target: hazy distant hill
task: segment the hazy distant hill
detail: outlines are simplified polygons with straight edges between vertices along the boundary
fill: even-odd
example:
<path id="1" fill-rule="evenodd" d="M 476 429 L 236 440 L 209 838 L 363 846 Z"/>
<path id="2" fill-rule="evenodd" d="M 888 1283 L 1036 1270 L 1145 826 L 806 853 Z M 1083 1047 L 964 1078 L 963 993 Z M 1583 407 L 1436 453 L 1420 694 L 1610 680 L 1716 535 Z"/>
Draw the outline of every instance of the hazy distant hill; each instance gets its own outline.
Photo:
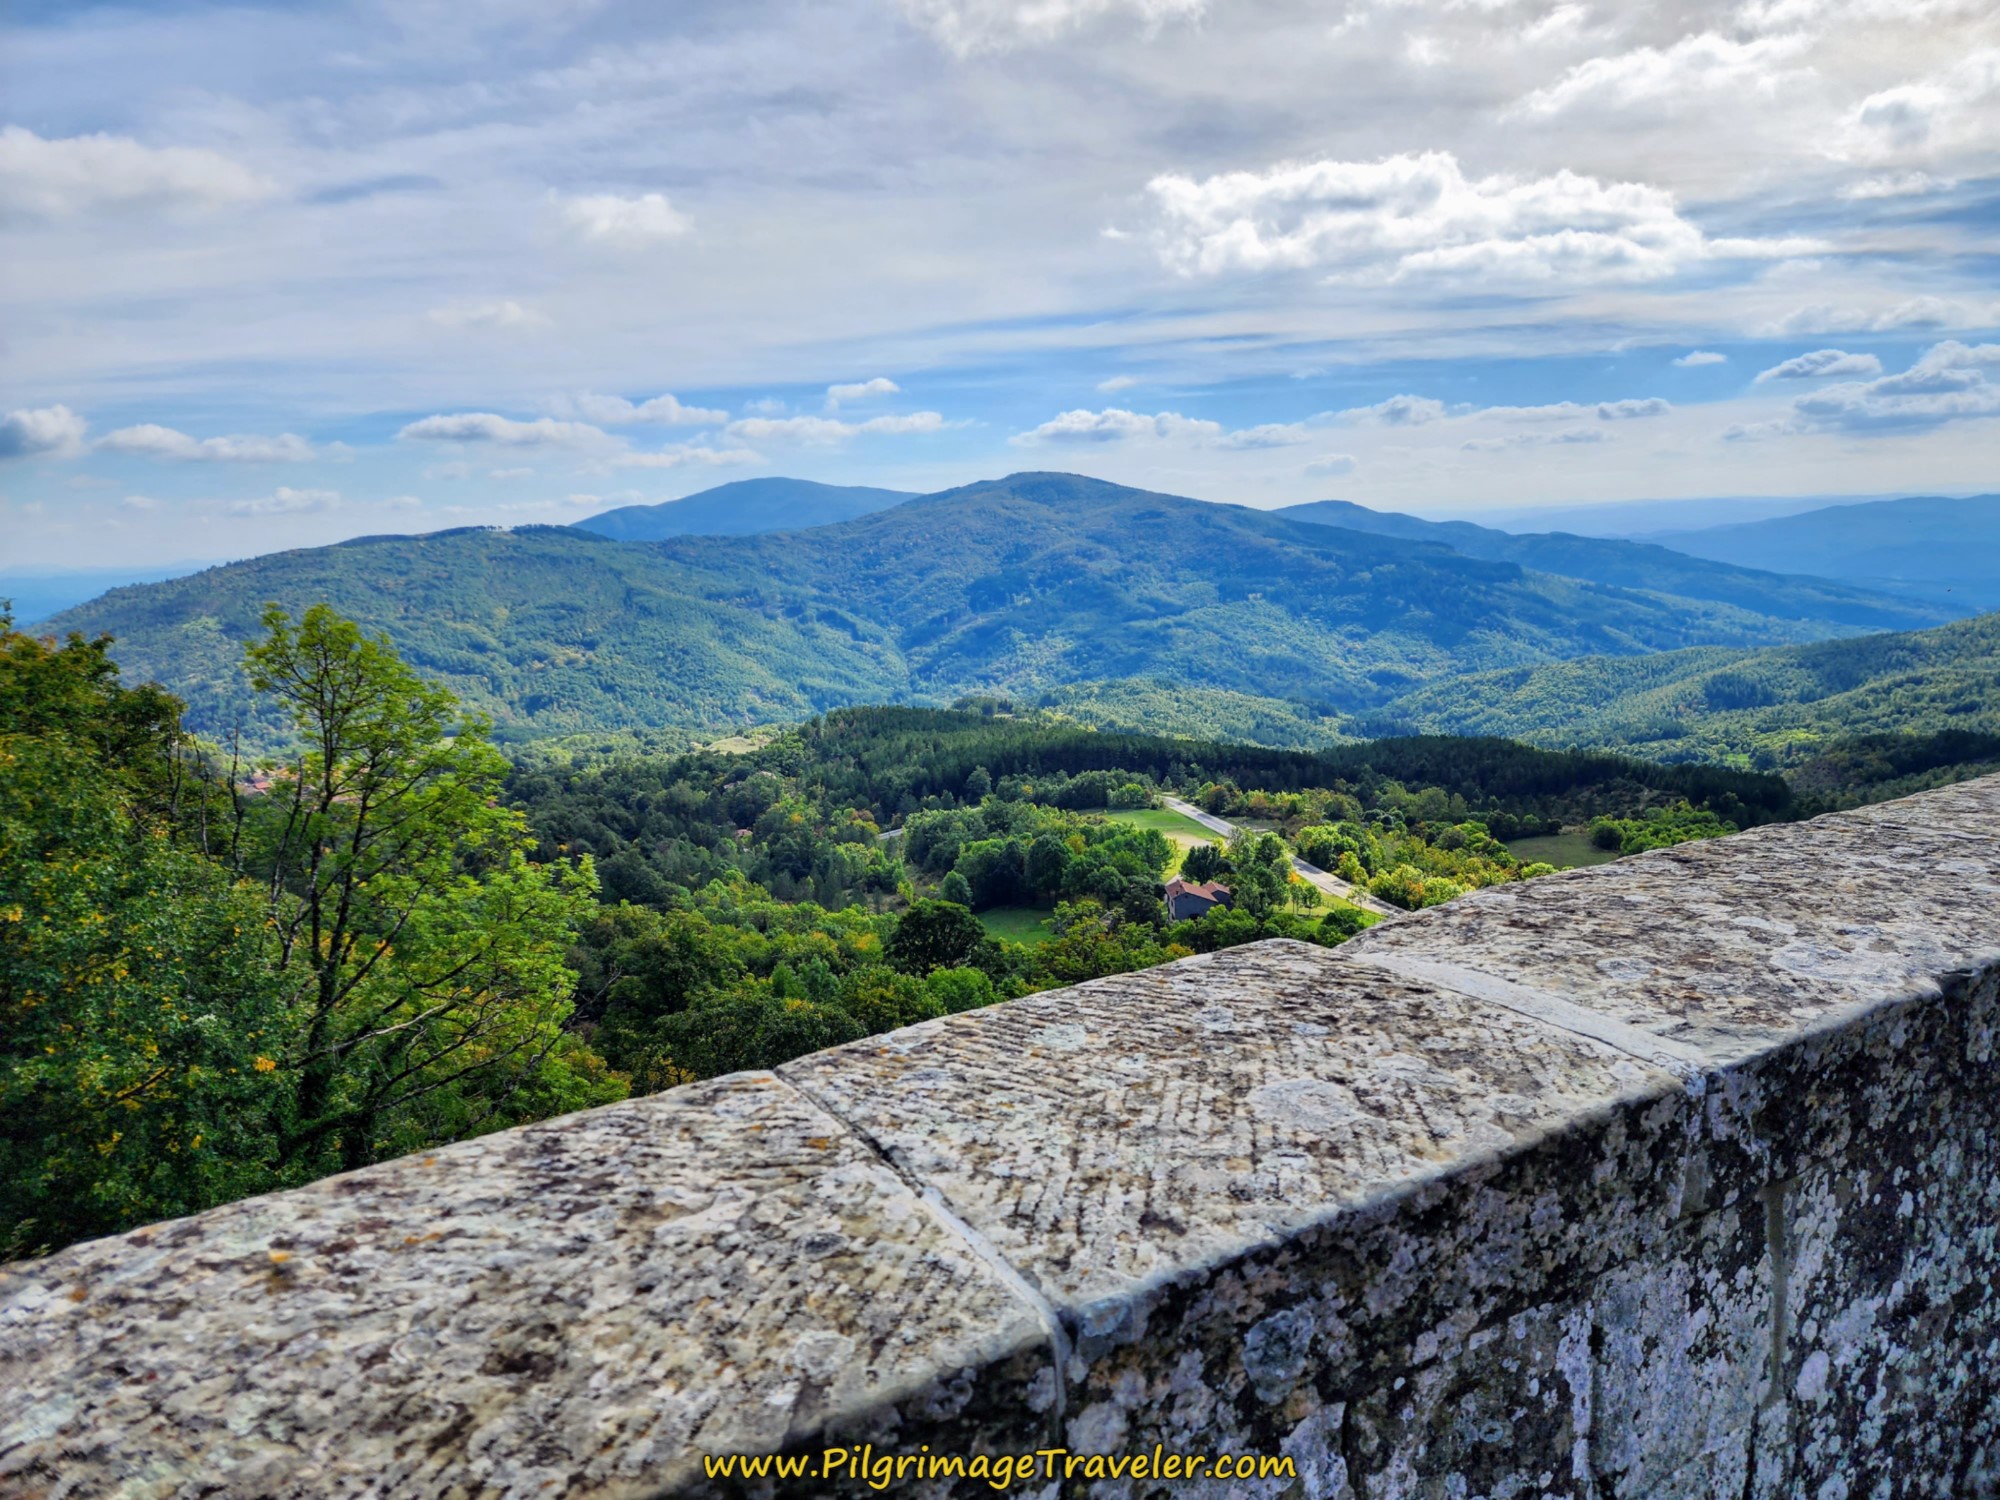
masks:
<path id="1" fill-rule="evenodd" d="M 868 487 L 838 486 L 782 477 L 739 480 L 672 501 L 616 508 L 574 524 L 580 529 L 621 540 L 650 541 L 685 535 L 743 535 L 833 524 L 875 512 L 913 498 L 912 493 Z"/>
<path id="2" fill-rule="evenodd" d="M 1976 613 L 1976 604 L 1955 605 L 1949 598 L 1923 605 L 1827 578 L 1788 576 L 1809 572 L 1805 567 L 1761 572 L 1767 565 L 1741 566 L 1733 559 L 1695 561 L 1682 552 L 1644 542 L 1586 537 L 1561 532 L 1516 534 L 1461 521 L 1434 522 L 1399 513 L 1375 511 L 1343 501 L 1323 501 L 1288 507 L 1276 512 L 1295 520 L 1443 544 L 1472 557 L 1511 562 L 1540 571 L 1725 603 L 1783 619 L 1831 621 L 1862 630 L 1898 630 L 1934 624 Z"/>
<path id="3" fill-rule="evenodd" d="M 1960 499 L 1925 497 L 1833 506 L 1789 516 L 1659 536 L 1660 544 L 1691 556 L 1757 568 L 1818 575 L 1943 606 L 1988 609 L 2000 607 L 2000 493 Z"/>
<path id="4" fill-rule="evenodd" d="M 190 699 L 198 723 L 215 728 L 240 718 L 246 700 L 236 662 L 266 600 L 298 609 L 321 600 L 390 635 L 411 660 L 516 733 L 610 727 L 703 729 L 801 716 L 838 704 L 948 699 L 982 688 L 1034 693 L 1065 684 L 1138 677 L 1310 703 L 1318 715 L 1376 710 L 1407 690 L 1451 675 L 1579 657 L 1823 638 L 1851 628 L 1831 620 L 1780 619 L 1727 604 L 1544 574 L 1418 542 L 1302 523 L 1267 513 L 1154 494 L 1067 475 L 1026 474 L 924 498 L 845 523 L 777 536 L 693 537 L 625 544 L 568 528 L 472 529 L 282 553 L 155 585 L 122 589 L 56 618 L 54 627 L 112 631 L 130 674 L 157 678 Z"/>
<path id="5" fill-rule="evenodd" d="M 2000 733 L 2000 612 L 1920 632 L 1886 634 L 1754 651 L 1707 648 L 1628 658 L 1593 657 L 1477 675 L 1412 691 L 1370 727 L 1509 736 L 1552 747 L 1579 744 L 1620 749 L 1662 760 L 1748 758 L 1764 768 L 1802 763 L 1828 743 L 1874 734 Z"/>

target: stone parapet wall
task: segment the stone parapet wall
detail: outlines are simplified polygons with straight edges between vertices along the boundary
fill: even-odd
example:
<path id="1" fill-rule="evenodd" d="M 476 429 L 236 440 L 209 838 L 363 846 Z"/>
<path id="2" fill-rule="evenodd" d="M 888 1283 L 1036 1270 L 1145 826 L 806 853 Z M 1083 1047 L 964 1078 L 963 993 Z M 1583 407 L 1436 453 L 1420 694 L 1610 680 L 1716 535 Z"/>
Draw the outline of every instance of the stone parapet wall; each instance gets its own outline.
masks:
<path id="1" fill-rule="evenodd" d="M 700 1456 L 873 1442 L 879 1452 L 1271 1453 L 1296 1459 L 1295 1482 L 1023 1484 L 1012 1494 L 1846 1500 L 2000 1495 L 2000 778 L 1487 891 L 1375 928 L 1337 951 L 1271 941 L 925 1024 L 797 1061 L 496 1135 L 0 1269 L 0 1497 L 609 1497 L 707 1493 Z M 868 1493 L 815 1480 L 789 1493 Z"/>

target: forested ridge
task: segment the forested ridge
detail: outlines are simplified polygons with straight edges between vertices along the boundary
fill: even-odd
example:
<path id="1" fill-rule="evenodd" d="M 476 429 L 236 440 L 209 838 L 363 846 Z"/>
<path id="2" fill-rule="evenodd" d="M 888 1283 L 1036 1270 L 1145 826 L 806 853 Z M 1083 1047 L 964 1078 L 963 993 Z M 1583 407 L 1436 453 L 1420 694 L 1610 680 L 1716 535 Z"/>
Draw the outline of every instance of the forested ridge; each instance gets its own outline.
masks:
<path id="1" fill-rule="evenodd" d="M 1373 727 L 1502 734 L 1542 744 L 1591 743 L 1663 760 L 1724 761 L 1771 770 L 1799 767 L 1857 737 L 2000 733 L 2000 614 L 1989 614 L 1920 632 L 1895 633 L 1755 651 L 1703 649 L 1618 660 L 1602 657 L 1482 674 L 1406 695 Z"/>
<path id="2" fill-rule="evenodd" d="M 270 601 L 297 611 L 322 601 L 392 639 L 405 658 L 494 720 L 499 740 L 619 727 L 697 737 L 861 703 L 949 701 L 970 692 L 1040 693 L 1130 677 L 1312 706 L 1317 717 L 1383 713 L 1409 692 L 1467 673 L 1706 646 L 1738 648 L 1851 634 L 1853 600 L 1823 586 L 1682 560 L 1727 578 L 1731 601 L 1544 572 L 1422 541 L 1302 523 L 1284 516 L 1139 491 L 1067 475 L 1028 474 L 918 499 L 843 523 L 779 536 L 689 537 L 629 544 L 558 527 L 445 532 L 281 553 L 159 584 L 117 590 L 50 621 L 50 628 L 111 632 L 127 671 L 180 693 L 203 732 L 274 730 L 243 685 L 237 657 Z"/>

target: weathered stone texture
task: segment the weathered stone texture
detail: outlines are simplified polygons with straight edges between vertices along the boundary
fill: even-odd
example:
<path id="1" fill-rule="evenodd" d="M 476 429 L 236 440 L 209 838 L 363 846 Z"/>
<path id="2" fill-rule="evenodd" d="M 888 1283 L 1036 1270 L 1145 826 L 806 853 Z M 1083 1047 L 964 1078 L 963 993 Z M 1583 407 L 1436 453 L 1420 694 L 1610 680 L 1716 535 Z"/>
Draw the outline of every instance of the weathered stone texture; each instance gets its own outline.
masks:
<path id="1" fill-rule="evenodd" d="M 1489 891 L 1377 928 L 1337 952 L 1273 942 L 910 1028 L 790 1064 L 490 1138 L 0 1271 L 0 1496 L 610 1495 L 701 1492 L 697 1455 L 870 1437 L 886 1450 L 1289 1452 L 1300 1462 L 1296 1484 L 1071 1484 L 1063 1493 L 1521 1500 L 1889 1500 L 2000 1495 L 2000 777 L 1889 805 Z"/>
<path id="2" fill-rule="evenodd" d="M 497 1135 L 89 1245 L 0 1273 L 0 1494 L 43 1497 L 426 1496 L 649 1495 L 686 1481 L 701 1452 L 770 1451 L 797 1433 L 855 1430 L 889 1441 L 1014 1449 L 1048 1431 L 1049 1345 L 1040 1318 L 899 1179 L 835 1123 L 769 1075 L 745 1074 Z"/>

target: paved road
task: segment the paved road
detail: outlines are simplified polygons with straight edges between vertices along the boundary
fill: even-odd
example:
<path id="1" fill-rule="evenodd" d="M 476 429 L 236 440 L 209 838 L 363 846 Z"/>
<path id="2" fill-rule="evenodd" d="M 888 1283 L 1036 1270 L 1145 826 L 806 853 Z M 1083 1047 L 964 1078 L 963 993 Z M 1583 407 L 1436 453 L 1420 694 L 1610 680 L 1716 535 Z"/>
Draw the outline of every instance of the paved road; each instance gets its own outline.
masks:
<path id="1" fill-rule="evenodd" d="M 1336 876 L 1295 856 L 1291 860 L 1293 870 L 1320 890 L 1369 911 L 1386 916 L 1398 915 L 1398 911 Z M 1227 839 L 1237 831 L 1237 826 L 1178 798 L 1167 796 L 1162 798 L 1166 807 Z"/>

